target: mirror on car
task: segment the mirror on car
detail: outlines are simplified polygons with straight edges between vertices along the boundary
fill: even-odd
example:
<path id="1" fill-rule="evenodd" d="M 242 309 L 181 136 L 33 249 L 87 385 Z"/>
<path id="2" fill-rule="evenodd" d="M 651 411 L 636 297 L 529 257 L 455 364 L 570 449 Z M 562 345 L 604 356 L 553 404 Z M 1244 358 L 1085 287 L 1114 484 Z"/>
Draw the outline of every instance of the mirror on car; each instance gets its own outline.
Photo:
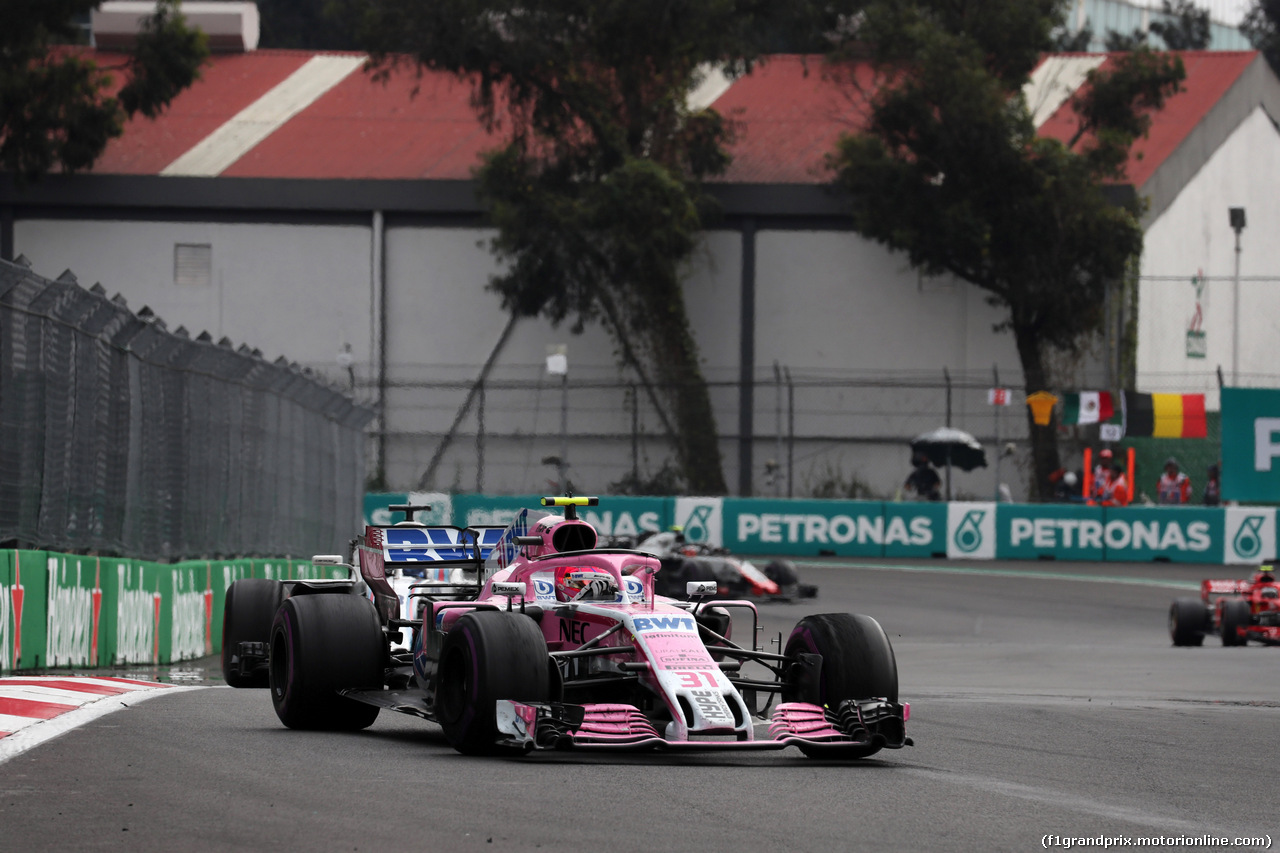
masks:
<path id="1" fill-rule="evenodd" d="M 717 583 L 714 581 L 689 581 L 686 586 L 687 594 L 690 598 L 714 595 L 717 591 Z"/>
<path id="2" fill-rule="evenodd" d="M 496 582 L 492 584 L 492 590 L 493 594 L 503 596 L 524 596 L 526 591 L 526 587 L 524 583 L 514 582 Z"/>

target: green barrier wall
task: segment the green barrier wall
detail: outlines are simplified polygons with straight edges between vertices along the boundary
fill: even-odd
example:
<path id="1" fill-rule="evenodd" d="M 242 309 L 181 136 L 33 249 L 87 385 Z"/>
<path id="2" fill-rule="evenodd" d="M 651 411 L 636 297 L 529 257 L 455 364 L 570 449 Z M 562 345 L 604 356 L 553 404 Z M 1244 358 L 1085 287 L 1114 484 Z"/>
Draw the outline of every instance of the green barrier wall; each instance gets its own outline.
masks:
<path id="1" fill-rule="evenodd" d="M 194 561 L 175 564 L 30 551 L 0 551 L 0 672 L 23 669 L 172 663 L 220 652 L 226 588 L 235 580 L 252 577 L 286 580 L 347 577 L 345 568 L 313 566 L 309 561 L 285 560 Z"/>
<path id="2" fill-rule="evenodd" d="M 1105 560 L 1103 508 L 1080 505 L 1020 505 L 1002 504 L 997 506 L 996 515 L 997 557 L 1004 559 L 1051 559 L 1094 561 Z"/>
<path id="3" fill-rule="evenodd" d="M 1277 558 L 1277 509 L 1270 507 L 1155 507 L 1102 508 L 1076 504 L 999 504 L 991 502 L 938 503 L 702 497 L 638 498 L 601 496 L 600 505 L 582 513 L 605 536 L 681 525 L 690 541 L 724 547 L 743 555 L 883 557 L 974 559 L 1046 559 L 1092 561 L 1155 561 L 1240 564 L 1256 564 Z M 471 524 L 505 524 L 523 507 L 537 507 L 539 495 L 505 496 L 405 493 L 365 495 L 366 523 L 389 523 L 393 520 L 384 507 L 397 503 L 431 503 L 436 523 Z"/>

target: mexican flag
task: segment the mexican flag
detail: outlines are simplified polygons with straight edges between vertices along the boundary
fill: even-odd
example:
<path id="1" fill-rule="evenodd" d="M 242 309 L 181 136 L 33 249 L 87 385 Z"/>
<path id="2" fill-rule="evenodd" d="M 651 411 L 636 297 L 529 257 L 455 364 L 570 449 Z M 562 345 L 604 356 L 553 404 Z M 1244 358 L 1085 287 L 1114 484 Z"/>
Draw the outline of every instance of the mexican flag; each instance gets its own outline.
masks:
<path id="1" fill-rule="evenodd" d="M 1109 420 L 1114 414 L 1113 398 L 1110 392 L 1086 391 L 1064 394 L 1064 402 L 1063 423 L 1068 425 L 1077 424 L 1094 424 Z"/>

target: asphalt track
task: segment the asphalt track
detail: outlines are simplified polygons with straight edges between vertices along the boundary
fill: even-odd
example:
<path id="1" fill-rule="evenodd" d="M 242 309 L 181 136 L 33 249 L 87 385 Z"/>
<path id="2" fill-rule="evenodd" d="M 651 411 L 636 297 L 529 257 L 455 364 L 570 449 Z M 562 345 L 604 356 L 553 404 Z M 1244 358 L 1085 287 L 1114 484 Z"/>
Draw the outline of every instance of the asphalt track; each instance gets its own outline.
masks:
<path id="1" fill-rule="evenodd" d="M 352 735 L 288 731 L 277 722 L 265 692 L 216 688 L 166 695 L 109 715 L 0 764 L 0 850 L 519 850 L 664 851 L 1041 850 L 1043 837 L 1280 836 L 1274 798 L 1275 743 L 1280 724 L 1280 648 L 1223 648 L 1211 637 L 1203 648 L 1172 649 L 1164 626 L 1169 601 L 1223 568 L 1154 564 L 960 563 L 846 560 L 801 565 L 804 578 L 822 587 L 814 603 L 763 606 L 764 637 L 786 630 L 805 612 L 854 611 L 875 616 L 891 635 L 898 659 L 902 697 L 913 705 L 909 732 L 918 745 L 859 762 L 829 763 L 806 759 L 795 750 L 745 755 L 628 756 L 549 752 L 514 760 L 473 759 L 454 754 L 433 725 L 385 712 L 368 732 Z M 212 685 L 216 664 L 204 661 Z"/>

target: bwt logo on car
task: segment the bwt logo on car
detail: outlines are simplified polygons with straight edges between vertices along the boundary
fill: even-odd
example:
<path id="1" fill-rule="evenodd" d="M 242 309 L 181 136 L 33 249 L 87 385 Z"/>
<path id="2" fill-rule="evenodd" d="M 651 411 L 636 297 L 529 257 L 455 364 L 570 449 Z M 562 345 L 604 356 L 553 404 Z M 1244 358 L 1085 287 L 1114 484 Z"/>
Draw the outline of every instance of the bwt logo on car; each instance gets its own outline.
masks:
<path id="1" fill-rule="evenodd" d="M 641 632 L 664 630 L 669 631 L 684 631 L 691 632 L 695 630 L 693 618 L 684 617 L 664 617 L 654 616 L 652 617 L 635 617 L 632 621 L 635 630 Z"/>
<path id="2" fill-rule="evenodd" d="M 1212 541 L 1208 522 L 1196 521 L 1183 525 L 1176 521 L 1130 521 L 1114 519 L 1104 524 L 1098 520 L 1058 518 L 1016 518 L 1011 521 L 1010 534 L 1011 545 L 1018 546 L 1030 540 L 1034 547 L 1043 548 L 1061 547 L 1127 549 L 1175 550 L 1201 552 L 1209 550 Z"/>
<path id="3" fill-rule="evenodd" d="M 848 544 L 856 541 L 860 544 L 893 544 L 926 545 L 934 541 L 931 519 L 923 515 L 912 518 L 893 517 L 887 520 L 881 516 L 861 516 L 837 515 L 828 517 L 816 514 L 759 514 L 739 513 L 738 518 L 738 540 L 744 542 L 753 539 L 763 543 L 810 544 Z"/>

